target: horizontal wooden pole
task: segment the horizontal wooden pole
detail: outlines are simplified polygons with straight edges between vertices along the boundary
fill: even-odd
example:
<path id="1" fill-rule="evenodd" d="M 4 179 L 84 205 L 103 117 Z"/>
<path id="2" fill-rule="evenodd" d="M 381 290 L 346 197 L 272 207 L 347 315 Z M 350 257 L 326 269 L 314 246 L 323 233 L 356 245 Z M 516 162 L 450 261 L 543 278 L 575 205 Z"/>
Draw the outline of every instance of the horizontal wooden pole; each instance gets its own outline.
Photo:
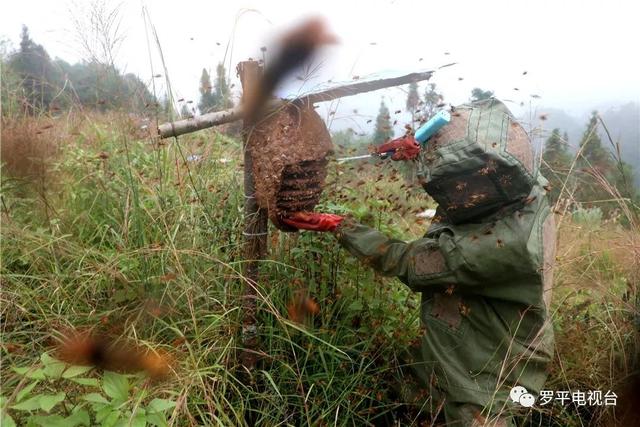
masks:
<path id="1" fill-rule="evenodd" d="M 352 83 L 311 94 L 292 100 L 275 100 L 269 103 L 268 109 L 273 110 L 291 102 L 300 102 L 312 104 L 319 102 L 324 102 L 336 99 L 386 88 L 430 79 L 433 73 L 432 71 L 425 71 L 397 77 Z M 162 138 L 174 137 L 223 124 L 232 122 L 243 117 L 242 105 L 230 109 L 209 113 L 187 119 L 160 124 L 158 128 L 158 135 Z"/>

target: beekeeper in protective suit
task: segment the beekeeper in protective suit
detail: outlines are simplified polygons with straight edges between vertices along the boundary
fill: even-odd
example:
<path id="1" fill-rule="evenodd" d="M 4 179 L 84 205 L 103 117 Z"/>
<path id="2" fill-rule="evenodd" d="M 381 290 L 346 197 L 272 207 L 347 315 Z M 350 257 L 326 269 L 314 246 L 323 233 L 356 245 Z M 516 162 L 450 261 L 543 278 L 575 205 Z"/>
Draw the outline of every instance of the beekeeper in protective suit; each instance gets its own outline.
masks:
<path id="1" fill-rule="evenodd" d="M 448 425 L 472 426 L 487 425 L 512 425 L 512 411 L 529 407 L 544 385 L 553 350 L 553 335 L 549 311 L 556 243 L 554 218 L 546 196 L 547 182 L 537 170 L 528 136 L 501 101 L 492 99 L 458 107 L 452 113 L 452 120 L 421 148 L 410 135 L 378 146 L 378 153 L 394 151 L 393 160 L 418 159 L 420 179 L 426 191 L 439 205 L 432 223 L 424 237 L 409 243 L 388 237 L 373 229 L 337 215 L 313 213 L 296 213 L 283 220 L 299 229 L 334 232 L 342 247 L 383 275 L 396 276 L 414 291 L 422 293 L 421 319 L 426 331 L 419 346 L 408 351 L 404 366 L 403 396 L 421 401 L 433 410 L 441 406 Z M 509 394 L 515 386 L 519 392 Z"/>

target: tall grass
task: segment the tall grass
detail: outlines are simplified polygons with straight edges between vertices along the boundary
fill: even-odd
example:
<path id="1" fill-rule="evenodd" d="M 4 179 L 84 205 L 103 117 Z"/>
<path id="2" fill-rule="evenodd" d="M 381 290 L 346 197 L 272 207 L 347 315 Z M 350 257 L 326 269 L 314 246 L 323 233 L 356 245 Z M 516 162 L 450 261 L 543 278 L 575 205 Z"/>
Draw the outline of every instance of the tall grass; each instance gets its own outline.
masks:
<path id="1" fill-rule="evenodd" d="M 395 348 L 389 340 L 397 330 L 417 330 L 417 314 L 404 307 L 409 294 L 399 285 L 375 279 L 371 273 L 354 264 L 350 265 L 328 236 L 271 234 L 271 257 L 262 264 L 264 276 L 260 288 L 260 369 L 252 373 L 249 381 L 239 382 L 236 355 L 241 317 L 239 300 L 242 281 L 241 236 L 241 143 L 211 131 L 160 146 L 132 137 L 122 117 L 89 118 L 60 148 L 60 157 L 52 163 L 59 185 L 47 195 L 53 209 L 47 217 L 31 193 L 21 194 L 4 187 L 7 208 L 3 214 L 2 293 L 4 358 L 3 389 L 11 390 L 20 380 L 10 367 L 36 364 L 38 355 L 48 350 L 57 331 L 70 327 L 97 327 L 126 336 L 150 346 L 173 352 L 179 361 L 175 377 L 154 386 L 154 393 L 171 395 L 180 403 L 174 419 L 178 425 L 217 422 L 224 425 L 256 422 L 270 425 L 285 420 L 293 424 L 315 423 L 321 420 L 366 424 L 395 405 L 385 400 L 386 389 L 379 380 L 387 375 Z M 286 318 L 286 304 L 297 290 L 308 292 L 319 301 L 323 311 L 307 325 L 299 325 Z M 203 157 L 197 162 L 186 161 L 192 153 Z M 410 340 L 410 334 L 397 339 Z M 388 307 L 400 307 L 388 313 Z"/>
<path id="2" fill-rule="evenodd" d="M 261 263 L 262 278 L 259 284 L 259 363 L 255 372 L 243 372 L 237 358 L 240 348 L 242 273 L 242 185 L 241 142 L 210 130 L 162 144 L 142 137 L 135 122 L 129 116 L 113 114 L 58 120 L 48 132 L 59 136 L 54 155 L 47 157 L 48 181 L 56 184 L 41 187 L 49 207 L 45 208 L 37 191 L 11 184 L 22 167 L 3 167 L 2 252 L 2 396 L 6 398 L 24 386 L 13 367 L 34 366 L 67 327 L 89 327 L 121 335 L 148 347 L 169 352 L 175 357 L 174 373 L 162 382 L 137 381 L 137 387 L 148 391 L 147 399 L 164 396 L 178 402 L 171 419 L 171 425 L 385 425 L 432 421 L 428 415 L 406 410 L 392 390 L 396 354 L 419 336 L 418 299 L 395 280 L 380 278 L 341 251 L 330 236 L 308 233 L 286 234 L 270 229 L 270 257 Z M 635 285 L 638 279 L 639 231 L 613 222 L 587 231 L 568 216 L 562 221 L 554 304 L 557 350 L 548 389 L 621 389 L 637 367 Z M 382 167 L 362 163 L 350 168 L 333 166 L 320 210 L 347 213 L 390 234 L 409 239 L 423 234 L 425 226 L 413 214 L 431 203 L 421 191 L 409 192 L 400 174 L 389 165 Z M 612 421 L 612 410 L 556 406 L 530 414 L 523 422 L 568 426 L 604 424 Z M 311 294 L 319 303 L 321 312 L 300 325 L 287 317 L 287 304 L 299 292 Z M 85 391 L 58 383 L 37 386 L 68 392 L 67 411 L 75 395 Z M 40 123 L 8 123 L 6 130 L 16 125 L 16 135 L 32 135 Z"/>

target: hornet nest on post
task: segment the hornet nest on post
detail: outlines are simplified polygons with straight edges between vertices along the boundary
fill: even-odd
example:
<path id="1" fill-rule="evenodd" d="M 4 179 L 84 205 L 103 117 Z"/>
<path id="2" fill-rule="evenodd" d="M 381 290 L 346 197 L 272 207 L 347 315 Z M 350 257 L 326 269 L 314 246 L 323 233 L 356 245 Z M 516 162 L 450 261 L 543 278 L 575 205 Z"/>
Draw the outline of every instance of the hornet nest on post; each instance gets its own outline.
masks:
<path id="1" fill-rule="evenodd" d="M 291 232 L 296 230 L 280 222 L 280 218 L 289 213 L 313 210 L 318 202 L 324 186 L 327 173 L 328 156 L 334 152 L 329 132 L 324 122 L 311 105 L 303 101 L 297 101 L 288 104 L 263 118 L 251 132 L 248 147 L 252 153 L 255 188 L 255 194 L 259 206 L 268 211 L 268 217 L 278 229 Z"/>

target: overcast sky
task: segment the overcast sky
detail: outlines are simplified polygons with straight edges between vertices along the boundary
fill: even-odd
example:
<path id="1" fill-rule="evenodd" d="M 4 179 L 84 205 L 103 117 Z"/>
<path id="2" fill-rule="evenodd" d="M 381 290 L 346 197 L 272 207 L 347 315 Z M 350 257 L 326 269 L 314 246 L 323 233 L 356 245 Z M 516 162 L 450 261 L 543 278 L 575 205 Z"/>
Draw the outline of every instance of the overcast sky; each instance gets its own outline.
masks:
<path id="1" fill-rule="evenodd" d="M 300 1 L 154 1 L 126 0 L 121 4 L 122 28 L 126 38 L 115 60 L 121 69 L 138 74 L 147 82 L 152 75 L 142 10 L 145 5 L 157 31 L 172 87 L 177 98 L 183 97 L 197 101 L 199 79 L 202 67 L 212 70 L 223 60 L 228 68 L 249 57 L 261 58 L 260 47 L 268 44 L 274 34 L 305 16 L 316 14 L 326 17 L 331 29 L 340 39 L 340 44 L 325 51 L 314 80 L 305 84 L 304 91 L 317 82 L 329 79 L 339 81 L 387 70 L 402 72 L 430 69 L 452 62 L 459 64 L 438 71 L 433 78 L 449 103 L 466 102 L 473 87 L 495 90 L 497 97 L 513 101 L 510 105 L 519 113 L 525 112 L 517 105 L 564 108 L 578 115 L 601 105 L 633 101 L 640 102 L 640 70 L 638 50 L 640 5 L 634 1 L 459 1 L 441 1 L 371 0 L 367 2 L 325 0 L 310 2 Z M 69 9 L 79 9 L 68 1 L 4 1 L 0 15 L 0 34 L 17 44 L 22 23 L 27 25 L 35 41 L 44 45 L 52 57 L 58 56 L 72 62 L 83 58 L 74 40 Z M 372 129 L 364 123 L 377 112 L 382 95 L 393 109 L 404 107 L 406 87 L 353 97 L 328 107 L 337 111 L 332 124 L 333 129 L 351 126 L 361 130 Z M 151 53 L 154 73 L 164 75 L 156 46 L 152 40 Z M 239 95 L 239 83 L 233 89 Z"/>

